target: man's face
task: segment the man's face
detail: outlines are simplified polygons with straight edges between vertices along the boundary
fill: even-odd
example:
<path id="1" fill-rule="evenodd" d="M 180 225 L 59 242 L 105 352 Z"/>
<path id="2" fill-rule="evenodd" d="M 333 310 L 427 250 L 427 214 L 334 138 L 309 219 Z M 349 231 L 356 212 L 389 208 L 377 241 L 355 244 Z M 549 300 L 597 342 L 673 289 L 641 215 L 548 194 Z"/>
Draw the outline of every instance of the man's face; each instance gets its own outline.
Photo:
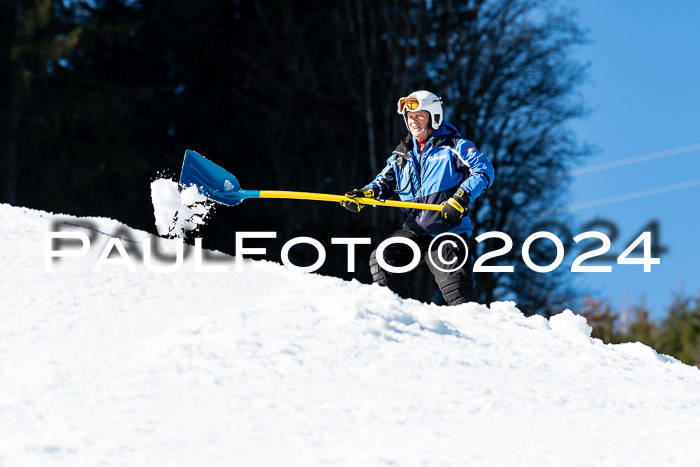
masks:
<path id="1" fill-rule="evenodd" d="M 430 125 L 429 111 L 418 111 L 416 112 L 408 112 L 408 123 L 411 134 L 419 141 L 425 141 L 432 133 L 432 129 Z"/>

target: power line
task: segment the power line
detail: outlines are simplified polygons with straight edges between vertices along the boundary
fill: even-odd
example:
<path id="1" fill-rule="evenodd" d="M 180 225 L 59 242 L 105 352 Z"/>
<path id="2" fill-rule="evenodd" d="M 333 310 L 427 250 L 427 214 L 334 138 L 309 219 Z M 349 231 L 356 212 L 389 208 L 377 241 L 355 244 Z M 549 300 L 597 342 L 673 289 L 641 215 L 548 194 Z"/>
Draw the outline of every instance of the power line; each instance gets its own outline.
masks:
<path id="1" fill-rule="evenodd" d="M 559 211 L 559 212 L 576 211 L 592 207 L 595 207 L 638 198 L 679 190 L 696 186 L 700 186 L 700 179 L 697 179 L 681 183 L 625 194 L 616 196 L 593 201 L 575 204 L 571 205 L 567 208 Z"/>
<path id="2" fill-rule="evenodd" d="M 542 211 L 538 216 L 549 216 L 591 208 L 639 198 L 675 191 L 696 186 L 700 186 L 700 179 L 696 179 L 689 181 L 635 192 L 606 198 L 593 201 L 574 204 L 556 210 Z"/>
<path id="3" fill-rule="evenodd" d="M 581 210 L 615 203 L 645 197 L 692 187 L 700 185 L 700 179 L 689 181 L 625 194 L 597 200 L 569 205 L 568 207 L 556 210 L 548 211 L 543 212 L 541 215 L 553 215 Z M 700 150 L 700 143 L 679 147 L 648 154 L 583 168 L 571 171 L 569 174 L 574 176 L 596 172 L 609 169 L 633 164 L 698 150 Z"/>
<path id="4" fill-rule="evenodd" d="M 700 143 L 695 144 L 662 151 L 634 157 L 583 168 L 570 171 L 568 175 L 576 176 L 600 171 L 647 161 L 698 150 L 700 150 Z"/>

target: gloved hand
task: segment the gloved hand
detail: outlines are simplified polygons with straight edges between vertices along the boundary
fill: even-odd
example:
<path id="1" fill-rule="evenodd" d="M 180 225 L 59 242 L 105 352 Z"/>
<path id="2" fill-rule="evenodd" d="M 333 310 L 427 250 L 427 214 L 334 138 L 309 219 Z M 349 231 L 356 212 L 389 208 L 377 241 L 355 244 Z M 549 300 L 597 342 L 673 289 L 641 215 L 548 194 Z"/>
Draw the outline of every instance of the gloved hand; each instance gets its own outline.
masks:
<path id="1" fill-rule="evenodd" d="M 360 190 L 355 189 L 344 194 L 347 197 L 351 199 L 341 201 L 340 204 L 346 209 L 352 212 L 356 213 L 366 206 L 365 204 L 362 204 L 352 198 L 375 198 L 375 194 L 372 189 Z"/>
<path id="2" fill-rule="evenodd" d="M 447 220 L 459 220 L 467 213 L 469 201 L 469 193 L 460 188 L 454 195 L 445 202 L 442 203 L 441 216 Z"/>

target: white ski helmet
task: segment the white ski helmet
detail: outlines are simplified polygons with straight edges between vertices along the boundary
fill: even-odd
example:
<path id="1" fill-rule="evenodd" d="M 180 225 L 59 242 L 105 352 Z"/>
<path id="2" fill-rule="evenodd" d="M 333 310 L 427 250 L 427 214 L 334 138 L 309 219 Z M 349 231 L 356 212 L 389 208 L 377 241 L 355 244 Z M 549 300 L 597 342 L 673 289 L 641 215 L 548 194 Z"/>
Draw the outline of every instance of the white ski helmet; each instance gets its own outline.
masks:
<path id="1" fill-rule="evenodd" d="M 442 102 L 441 98 L 430 92 L 425 90 L 420 90 L 412 93 L 405 97 L 400 98 L 397 104 L 397 112 L 403 115 L 407 128 L 409 128 L 407 112 L 415 112 L 423 110 L 428 111 L 430 115 L 431 126 L 433 130 L 437 130 L 443 122 L 443 115 Z"/>

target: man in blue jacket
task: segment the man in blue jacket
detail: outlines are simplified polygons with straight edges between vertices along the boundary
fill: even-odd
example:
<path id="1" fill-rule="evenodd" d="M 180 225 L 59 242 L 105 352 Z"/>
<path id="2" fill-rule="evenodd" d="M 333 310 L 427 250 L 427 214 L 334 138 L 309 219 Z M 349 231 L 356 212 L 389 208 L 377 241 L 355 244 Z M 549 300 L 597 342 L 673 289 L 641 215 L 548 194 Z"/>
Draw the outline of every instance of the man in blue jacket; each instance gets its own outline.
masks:
<path id="1" fill-rule="evenodd" d="M 401 200 L 442 205 L 442 211 L 414 209 L 402 209 L 407 216 L 402 228 L 390 235 L 410 239 L 418 245 L 425 261 L 434 277 L 447 304 L 454 305 L 477 300 L 473 285 L 471 260 L 467 257 L 463 266 L 453 270 L 449 269 L 465 260 L 465 245 L 472 232 L 472 225 L 467 213 L 469 204 L 494 183 L 494 170 L 487 158 L 478 151 L 474 143 L 460 136 L 454 126 L 444 121 L 441 99 L 431 92 L 420 90 L 398 100 L 398 113 L 402 115 L 410 133 L 399 144 L 387 161 L 387 165 L 373 181 L 361 189 L 346 192 L 348 199 L 340 203 L 348 210 L 358 213 L 364 206 L 355 198 L 391 199 L 396 193 Z M 388 287 L 404 298 L 410 297 L 409 284 L 404 274 L 392 273 L 381 268 L 377 261 L 376 250 L 370 255 L 370 268 L 374 282 Z M 413 257 L 413 251 L 405 244 L 393 243 L 384 250 L 384 261 L 391 266 L 406 266 Z M 459 235 L 465 244 L 450 235 L 442 235 L 438 241 L 432 242 L 437 235 L 448 233 Z"/>

